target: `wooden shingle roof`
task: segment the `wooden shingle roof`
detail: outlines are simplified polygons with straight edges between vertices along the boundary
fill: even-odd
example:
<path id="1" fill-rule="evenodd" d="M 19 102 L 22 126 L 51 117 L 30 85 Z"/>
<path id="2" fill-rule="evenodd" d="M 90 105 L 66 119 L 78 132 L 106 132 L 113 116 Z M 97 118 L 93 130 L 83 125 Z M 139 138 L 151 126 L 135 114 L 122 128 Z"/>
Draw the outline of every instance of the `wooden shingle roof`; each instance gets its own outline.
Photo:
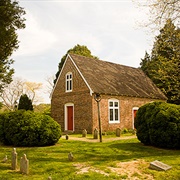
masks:
<path id="1" fill-rule="evenodd" d="M 92 58 L 82 56 L 73 54 L 70 54 L 70 56 L 85 79 L 93 92 L 96 93 L 113 95 L 117 95 L 135 97 L 149 98 L 166 100 L 167 98 L 165 96 L 155 85 L 144 73 L 141 69 L 137 68 L 130 67 L 122 65 L 104 61 Z"/>

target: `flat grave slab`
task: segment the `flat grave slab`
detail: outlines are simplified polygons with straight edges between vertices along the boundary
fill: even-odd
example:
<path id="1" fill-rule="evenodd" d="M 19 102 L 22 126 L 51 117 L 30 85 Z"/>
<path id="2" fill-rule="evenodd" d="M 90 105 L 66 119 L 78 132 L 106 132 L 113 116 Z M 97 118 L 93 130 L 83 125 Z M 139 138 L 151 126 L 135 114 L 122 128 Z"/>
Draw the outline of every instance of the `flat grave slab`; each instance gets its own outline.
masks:
<path id="1" fill-rule="evenodd" d="M 157 160 L 156 160 L 152 162 L 151 161 L 149 168 L 152 169 L 160 171 L 165 171 L 171 169 L 172 167 Z"/>

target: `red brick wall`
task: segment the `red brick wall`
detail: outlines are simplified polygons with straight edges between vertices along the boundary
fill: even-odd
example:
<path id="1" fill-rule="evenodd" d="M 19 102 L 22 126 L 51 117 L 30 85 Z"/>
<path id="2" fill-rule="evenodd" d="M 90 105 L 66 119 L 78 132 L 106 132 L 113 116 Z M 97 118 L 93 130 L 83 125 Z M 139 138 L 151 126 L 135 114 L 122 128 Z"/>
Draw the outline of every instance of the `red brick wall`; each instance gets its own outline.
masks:
<path id="1" fill-rule="evenodd" d="M 118 128 L 124 129 L 122 128 L 132 129 L 133 127 L 133 108 L 136 107 L 140 107 L 145 104 L 157 100 L 144 98 L 129 97 L 117 96 L 112 96 L 104 95 L 103 94 L 102 99 L 100 102 L 100 114 L 102 127 L 102 131 L 115 131 L 117 127 Z M 119 100 L 120 116 L 120 123 L 109 123 L 108 104 L 108 100 L 110 99 L 115 99 Z M 93 101 L 92 104 L 94 110 L 93 113 L 93 130 L 99 127 L 98 124 L 97 105 L 97 104 L 94 99 Z"/>
<path id="2" fill-rule="evenodd" d="M 82 78 L 74 65 L 69 58 L 66 63 L 52 95 L 51 104 L 51 112 L 52 116 L 61 126 L 63 132 L 65 127 L 64 125 L 65 115 L 65 104 L 70 103 L 74 103 L 74 127 L 75 132 L 82 132 L 83 129 L 86 129 L 88 133 L 93 133 L 94 129 L 99 127 L 98 124 L 98 117 L 97 104 L 93 96 L 90 95 L 90 91 L 86 84 Z M 133 115 L 132 111 L 133 107 L 139 107 L 147 103 L 154 101 L 156 101 L 152 99 L 131 97 L 102 95 L 102 99 L 100 102 L 100 111 L 102 126 L 102 131 L 115 131 L 116 128 L 122 128 L 120 129 L 126 128 L 131 129 L 133 126 Z M 119 100 L 120 112 L 120 123 L 112 124 L 109 123 L 108 114 L 108 99 L 115 99 Z M 72 72 L 73 80 L 73 92 L 65 92 L 65 77 L 68 72 Z"/>
<path id="3" fill-rule="evenodd" d="M 92 100 L 90 95 L 90 91 L 86 84 L 75 67 L 72 62 L 68 59 L 59 79 L 52 95 L 51 104 L 51 114 L 52 116 L 61 126 L 62 131 L 64 131 L 65 125 L 64 127 L 65 113 L 65 104 L 69 103 L 73 103 L 74 105 L 74 127 L 76 132 L 82 132 L 83 129 L 87 129 L 88 133 L 92 132 Z M 72 92 L 65 92 L 65 81 L 66 75 L 68 72 L 72 72 L 73 80 L 73 88 Z"/>

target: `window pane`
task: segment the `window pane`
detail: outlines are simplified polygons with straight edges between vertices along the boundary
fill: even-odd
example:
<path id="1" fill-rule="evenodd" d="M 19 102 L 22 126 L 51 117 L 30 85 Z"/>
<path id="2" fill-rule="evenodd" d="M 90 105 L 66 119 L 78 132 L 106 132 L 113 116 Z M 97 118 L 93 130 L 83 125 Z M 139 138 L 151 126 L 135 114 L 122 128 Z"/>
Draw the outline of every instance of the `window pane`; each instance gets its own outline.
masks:
<path id="1" fill-rule="evenodd" d="M 69 90 L 72 90 L 72 81 L 70 79 L 69 84 Z"/>
<path id="2" fill-rule="evenodd" d="M 118 109 L 115 109 L 115 121 L 118 121 Z"/>
<path id="3" fill-rule="evenodd" d="M 70 74 L 69 76 L 70 80 L 72 78 L 72 74 Z"/>
<path id="4" fill-rule="evenodd" d="M 67 81 L 66 85 L 66 89 L 69 90 L 69 81 Z"/>
<path id="5" fill-rule="evenodd" d="M 115 107 L 118 107 L 118 102 L 113 102 L 115 103 Z"/>
<path id="6" fill-rule="evenodd" d="M 110 109 L 110 121 L 113 121 L 113 109 Z"/>
<path id="7" fill-rule="evenodd" d="M 112 107 L 113 107 L 113 102 L 109 102 L 109 106 Z"/>
<path id="8" fill-rule="evenodd" d="M 69 75 L 67 75 L 66 78 L 69 79 Z"/>

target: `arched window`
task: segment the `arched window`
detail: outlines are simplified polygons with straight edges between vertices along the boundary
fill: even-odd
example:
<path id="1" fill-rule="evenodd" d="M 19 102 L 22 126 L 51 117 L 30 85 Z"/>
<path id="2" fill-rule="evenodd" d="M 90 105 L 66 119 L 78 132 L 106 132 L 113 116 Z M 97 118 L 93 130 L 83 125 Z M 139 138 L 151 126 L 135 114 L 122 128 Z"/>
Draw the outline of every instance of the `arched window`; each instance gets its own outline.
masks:
<path id="1" fill-rule="evenodd" d="M 71 92 L 72 90 L 72 73 L 70 72 L 66 74 L 66 92 Z"/>
<path id="2" fill-rule="evenodd" d="M 120 111 L 119 104 L 119 100 L 113 99 L 111 99 L 107 102 L 109 103 L 108 108 L 109 106 L 109 123 L 119 123 L 120 121 Z"/>

